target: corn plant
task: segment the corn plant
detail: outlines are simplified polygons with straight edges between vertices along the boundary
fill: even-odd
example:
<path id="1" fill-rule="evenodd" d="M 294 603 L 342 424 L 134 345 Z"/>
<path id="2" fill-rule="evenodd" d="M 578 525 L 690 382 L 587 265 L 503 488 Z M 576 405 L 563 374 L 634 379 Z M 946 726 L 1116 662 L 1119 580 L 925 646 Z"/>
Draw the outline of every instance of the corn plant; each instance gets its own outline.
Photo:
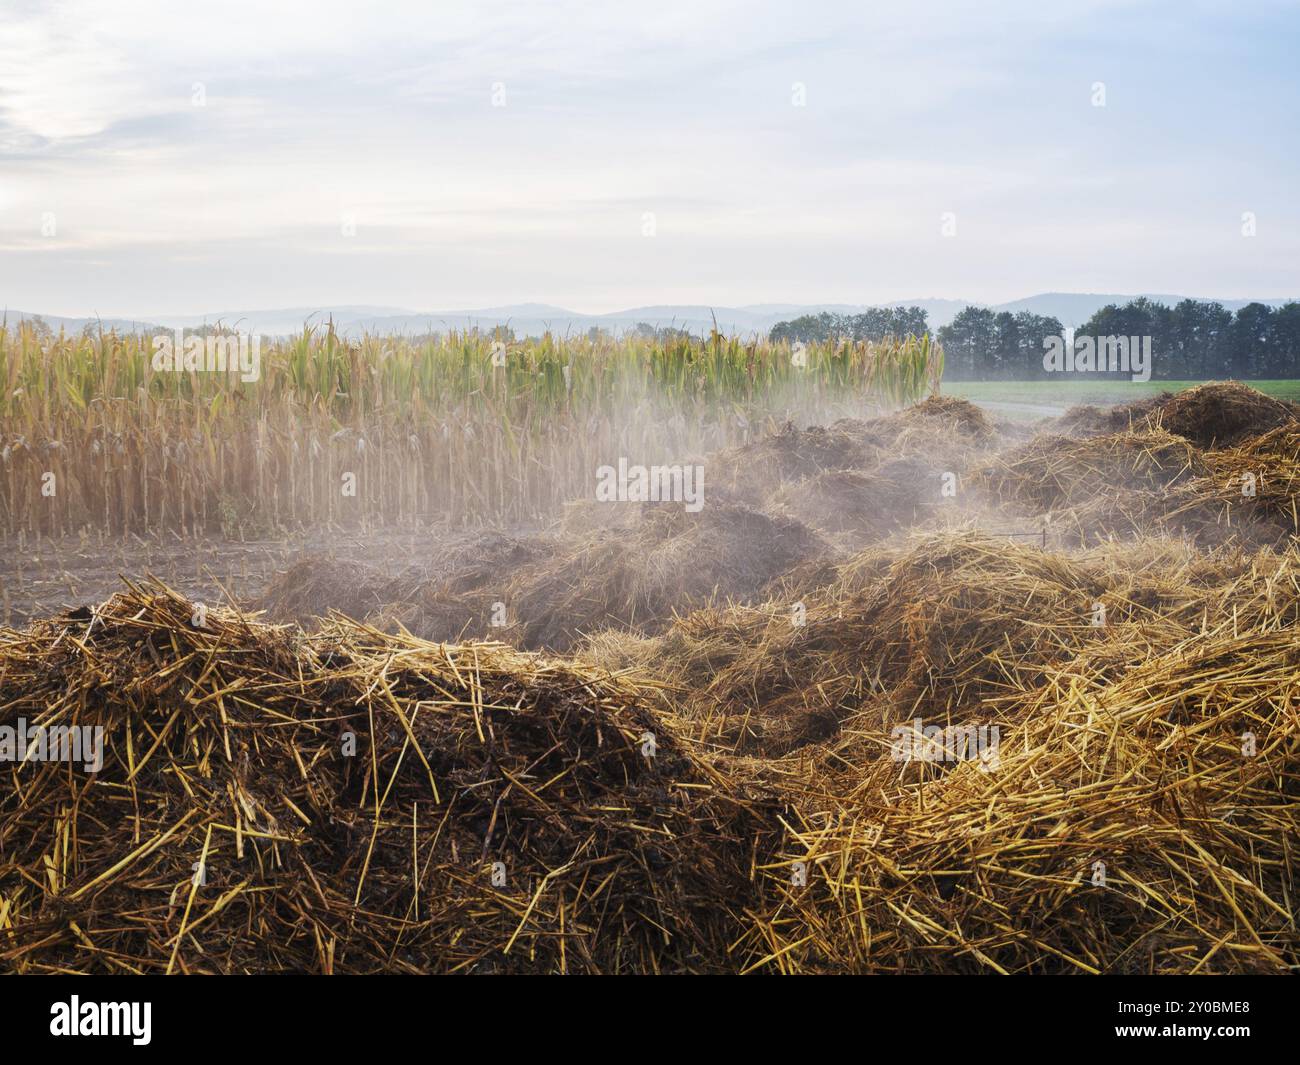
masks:
<path id="1" fill-rule="evenodd" d="M 715 335 L 704 338 L 532 338 L 494 352 L 492 337 L 472 331 L 419 339 L 374 336 L 346 339 L 328 325 L 263 345 L 257 381 L 219 372 L 153 370 L 150 338 L 112 333 L 42 339 L 26 326 L 0 330 L 0 535 L 68 533 L 89 527 L 114 531 L 242 529 L 254 533 L 328 522 L 534 522 L 552 517 L 564 502 L 590 494 L 594 468 L 625 455 L 637 462 L 674 461 L 734 444 L 787 418 L 815 420 L 913 401 L 936 386 L 943 353 L 928 337 L 859 344 L 812 345 L 796 360 L 789 346 Z M 339 491 L 344 474 L 355 476 L 355 498 Z"/>

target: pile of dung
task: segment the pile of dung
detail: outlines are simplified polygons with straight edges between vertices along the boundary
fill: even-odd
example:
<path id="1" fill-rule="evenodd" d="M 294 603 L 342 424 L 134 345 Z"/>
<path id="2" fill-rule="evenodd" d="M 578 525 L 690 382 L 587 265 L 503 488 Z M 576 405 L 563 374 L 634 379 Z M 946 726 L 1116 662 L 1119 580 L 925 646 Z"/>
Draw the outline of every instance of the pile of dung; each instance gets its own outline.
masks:
<path id="1" fill-rule="evenodd" d="M 1167 391 L 1127 404 L 1104 407 L 1088 404 L 1073 406 L 1051 424 L 1053 432 L 1073 438 L 1120 433 L 1127 431 L 1141 431 L 1151 427 L 1153 414 L 1157 414 L 1167 402 L 1173 398 L 1174 393 Z"/>
<path id="2" fill-rule="evenodd" d="M 859 738 L 857 762 L 836 776 L 812 776 L 807 759 L 767 770 L 769 776 L 799 785 L 798 812 L 781 858 L 767 867 L 768 901 L 745 942 L 755 971 L 825 973 L 1287 973 L 1300 965 L 1300 937 L 1294 915 L 1296 846 L 1300 845 L 1300 646 L 1291 630 L 1212 635 L 1173 648 L 1108 683 L 1066 664 L 1001 718 L 993 755 L 931 764 L 919 781 L 891 752 L 912 753 L 886 729 Z M 862 761 L 864 748 L 882 752 L 874 761 Z"/>
<path id="3" fill-rule="evenodd" d="M 842 470 L 827 471 L 808 479 L 783 486 L 771 496 L 768 506 L 769 511 L 787 514 L 850 547 L 860 547 L 931 519 L 938 511 L 942 498 L 942 472 L 918 457 L 891 459 L 869 472 Z"/>
<path id="4" fill-rule="evenodd" d="M 1272 525 L 1278 537 L 1300 537 L 1300 516 L 1297 512 L 1297 498 L 1300 494 L 1300 421 L 1292 420 L 1264 433 L 1247 438 L 1235 447 L 1206 453 L 1212 472 L 1195 485 L 1200 489 L 1198 499 L 1215 502 L 1224 522 L 1253 523 L 1258 526 Z"/>
<path id="5" fill-rule="evenodd" d="M 1205 473 L 1207 468 L 1199 450 L 1184 439 L 1161 430 L 1146 428 L 1080 440 L 1044 434 L 995 458 L 973 473 L 973 486 L 988 493 L 998 504 L 1013 504 L 1031 514 L 1043 514 L 1058 509 L 1090 502 L 1098 497 L 1139 490 L 1159 492 Z"/>
<path id="6" fill-rule="evenodd" d="M 1056 543 L 1074 545 L 1153 536 L 1190 539 L 1210 548 L 1234 542 L 1250 546 L 1282 545 L 1297 534 L 1296 494 L 1300 486 L 1300 422 L 1289 421 L 1267 432 L 1246 437 L 1236 447 L 1203 450 L 1185 438 L 1155 427 L 1078 439 L 1043 434 L 974 468 L 969 482 L 992 506 L 1035 517 L 1051 528 Z"/>
<path id="7" fill-rule="evenodd" d="M 589 639 L 581 654 L 605 667 L 650 674 L 658 698 L 692 723 L 696 739 L 741 754 L 727 762 L 733 774 L 778 792 L 794 811 L 781 856 L 765 867 L 764 902 L 735 953 L 745 971 L 832 973 L 1091 973 L 1288 972 L 1300 963 L 1300 937 L 1293 920 L 1294 862 L 1300 827 L 1300 552 L 1211 552 L 1174 540 L 1117 542 L 1067 557 L 969 532 L 921 538 L 904 551 L 875 548 L 837 567 L 838 579 L 803 602 L 693 612 L 654 640 L 610 632 Z M 931 761 L 897 753 L 898 728 L 998 727 L 994 760 Z"/>
<path id="8" fill-rule="evenodd" d="M 1077 657 L 1093 644 L 1123 651 L 1096 659 L 1098 671 L 1120 672 L 1148 651 L 1218 626 L 1255 620 L 1294 624 L 1296 593 L 1294 556 L 1204 558 L 1186 546 L 1164 541 L 1104 546 L 1071 558 L 966 529 L 917 537 L 904 545 L 869 549 L 838 566 L 836 580 L 802 598 L 689 613 L 657 639 L 641 641 L 604 633 L 587 642 L 580 654 L 608 669 L 645 669 L 677 695 L 666 702 L 694 724 L 696 738 L 727 750 L 775 757 L 836 735 L 845 719 L 864 711 L 887 723 L 919 715 L 929 721 L 1034 687 L 1054 664 Z"/>
<path id="9" fill-rule="evenodd" d="M 869 433 L 884 432 L 891 435 L 898 435 L 895 426 L 922 427 L 929 431 L 950 430 L 962 436 L 983 441 L 993 440 L 997 435 L 997 430 L 977 405 L 962 398 L 933 395 L 920 402 L 907 408 L 895 415 L 867 423 Z"/>
<path id="10" fill-rule="evenodd" d="M 932 486 L 938 476 L 945 474 L 958 475 L 973 463 L 1005 446 L 1017 434 L 1008 432 L 1006 427 L 994 426 L 977 406 L 964 399 L 933 396 L 923 402 L 893 414 L 859 423 L 857 432 L 874 449 L 873 462 L 867 472 L 879 472 L 892 462 L 907 461 L 923 464 L 931 475 L 925 483 Z"/>
<path id="11" fill-rule="evenodd" d="M 922 402 L 898 412 L 854 424 L 856 434 L 873 448 L 873 470 L 893 460 L 917 460 L 925 462 L 930 469 L 951 472 L 962 470 L 972 461 L 1006 443 L 1002 429 L 993 425 L 979 407 L 964 399 L 932 396 Z"/>
<path id="12" fill-rule="evenodd" d="M 1186 438 L 1202 448 L 1228 448 L 1249 437 L 1257 436 L 1300 418 L 1300 405 L 1273 398 L 1240 382 L 1230 381 L 1205 384 L 1176 393 L 1160 404 L 1157 419 L 1166 430 Z"/>
<path id="13" fill-rule="evenodd" d="M 756 904 L 752 868 L 771 851 L 777 816 L 677 739 L 670 721 L 646 707 L 634 689 L 604 673 L 490 644 L 440 646 L 339 621 L 310 636 L 213 609 L 196 629 L 190 603 L 162 588 L 131 589 L 100 606 L 48 620 L 26 631 L 0 630 L 0 725 L 13 729 L 103 728 L 103 760 L 96 773 L 59 760 L 6 762 L 0 804 L 0 971 L 133 973 L 616 972 L 727 971 L 742 912 Z"/>
<path id="14" fill-rule="evenodd" d="M 561 541 L 547 534 L 516 535 L 490 530 L 468 534 L 448 533 L 432 539 L 418 563 L 405 565 L 395 573 L 372 564 L 321 554 L 305 555 L 271 581 L 251 608 L 265 612 L 271 620 L 304 624 L 336 612 L 359 621 L 385 612 L 402 613 L 394 604 L 411 608 L 412 616 L 424 617 L 424 628 L 436 639 L 453 640 L 466 628 L 480 625 L 480 611 L 465 611 L 461 599 L 502 586 L 511 573 L 557 552 Z M 437 616 L 438 604 L 451 604 L 445 617 Z"/>
<path id="15" fill-rule="evenodd" d="M 368 624 L 389 632 L 404 631 L 430 641 L 453 642 L 474 638 L 520 643 L 520 631 L 506 610 L 512 584 L 522 575 L 544 568 L 571 549 L 572 539 L 546 532 L 519 538 L 491 532 L 480 536 L 453 555 L 440 554 L 433 575 L 394 591 L 383 604 L 362 617 Z"/>
<path id="16" fill-rule="evenodd" d="M 933 396 L 918 404 L 891 414 L 865 420 L 843 418 L 827 427 L 798 428 L 788 422 L 781 430 L 750 443 L 714 454 L 704 463 L 709 489 L 760 508 L 785 486 L 845 471 L 890 476 L 882 467 L 896 461 L 924 461 L 931 470 L 952 471 L 962 468 L 973 456 L 995 446 L 1001 435 L 977 406 L 963 399 Z"/>
<path id="17" fill-rule="evenodd" d="M 804 560 L 826 549 L 814 532 L 792 518 L 768 515 L 739 503 L 714 502 L 694 514 L 675 504 L 644 505 L 640 520 L 627 534 L 603 533 L 579 541 L 551 560 L 525 569 L 509 583 L 503 600 L 526 646 L 564 651 L 586 634 L 614 625 L 641 633 L 653 633 L 667 626 L 678 613 L 715 602 L 760 598 L 768 583 Z"/>
<path id="18" fill-rule="evenodd" d="M 1300 422 L 1291 421 L 1260 435 L 1245 438 L 1236 447 L 1202 452 L 1204 471 L 1163 488 L 1135 487 L 1119 492 L 1103 492 L 1051 516 L 1059 537 L 1067 542 L 1155 535 L 1186 538 L 1210 549 L 1229 544 L 1284 547 L 1300 537 L 1300 515 L 1297 511 L 1297 495 L 1300 490 Z"/>
<path id="19" fill-rule="evenodd" d="M 299 556 L 286 570 L 272 578 L 252 608 L 266 612 L 274 621 L 306 623 L 335 612 L 360 620 L 425 579 L 423 569 L 394 574 L 369 563 L 314 552 Z"/>
<path id="20" fill-rule="evenodd" d="M 578 640 L 612 626 L 640 634 L 658 633 L 678 615 L 713 603 L 760 601 L 786 579 L 802 580 L 819 565 L 913 527 L 930 524 L 951 501 L 943 499 L 944 482 L 954 483 L 967 462 L 991 449 L 1000 438 L 979 409 L 965 400 L 934 397 L 903 411 L 865 421 L 844 418 L 827 428 L 798 429 L 791 424 L 748 445 L 718 453 L 705 460 L 706 499 L 702 510 L 692 514 L 678 504 L 573 504 L 552 530 L 518 537 L 502 533 L 440 537 L 420 563 L 397 572 L 319 556 L 304 558 L 275 580 L 252 606 L 275 620 L 307 624 L 334 611 L 391 632 L 404 631 L 431 640 L 494 639 L 535 650 L 568 651 Z"/>
<path id="21" fill-rule="evenodd" d="M 635 509 L 636 517 L 624 525 L 578 534 L 538 534 L 527 538 L 485 537 L 481 555 L 433 555 L 420 571 L 389 576 L 374 567 L 313 557 L 302 559 L 271 585 L 257 605 L 276 620 L 301 622 L 333 611 L 388 632 L 405 631 L 428 641 L 497 640 L 532 650 L 566 651 L 584 635 L 613 625 L 648 634 L 662 629 L 680 612 L 715 602 L 761 598 L 768 583 L 827 547 L 815 532 L 791 517 L 767 514 L 736 502 L 712 502 L 695 514 L 674 503 L 605 505 L 610 510 Z"/>
<path id="22" fill-rule="evenodd" d="M 875 450 L 863 436 L 862 423 L 845 418 L 829 427 L 799 428 L 789 421 L 778 431 L 761 437 L 755 441 L 714 454 L 704 463 L 707 491 L 759 507 L 783 483 L 801 480 L 829 471 L 864 469 L 873 464 Z"/>
<path id="23" fill-rule="evenodd" d="M 1094 406 L 1072 407 L 1056 424 L 1056 432 L 1073 437 L 1110 434 L 1131 429 L 1159 428 L 1184 438 L 1203 449 L 1230 447 L 1249 437 L 1261 434 L 1300 417 L 1300 405 L 1271 397 L 1241 382 L 1227 381 L 1207 383 L 1175 393 L 1166 392 L 1131 403 L 1102 409 Z"/>

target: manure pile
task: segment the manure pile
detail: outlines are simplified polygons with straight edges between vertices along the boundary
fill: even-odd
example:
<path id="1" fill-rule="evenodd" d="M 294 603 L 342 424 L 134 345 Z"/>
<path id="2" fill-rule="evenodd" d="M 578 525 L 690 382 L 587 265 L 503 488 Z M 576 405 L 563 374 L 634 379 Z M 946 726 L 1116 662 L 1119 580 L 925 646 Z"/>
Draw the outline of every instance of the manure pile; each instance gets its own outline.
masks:
<path id="1" fill-rule="evenodd" d="M 159 584 L 132 585 L 109 601 L 0 634 L 0 728 L 101 726 L 106 745 L 100 769 L 36 759 L 0 764 L 0 970 L 23 972 L 683 972 L 1284 973 L 1300 969 L 1295 868 L 1300 841 L 1300 427 L 1291 408 L 1230 382 L 1107 412 L 1076 411 L 1033 432 L 991 422 L 969 403 L 938 398 L 891 416 L 781 432 L 705 459 L 705 508 L 692 514 L 673 504 L 576 505 L 563 522 L 544 530 L 459 534 L 395 572 L 310 556 L 266 590 L 255 614 L 195 607 Z"/>
<path id="2" fill-rule="evenodd" d="M 5 725 L 101 727 L 106 741 L 105 763 L 94 777 L 50 760 L 15 766 L 0 806 L 0 965 L 11 971 L 206 972 L 643 972 L 724 971 L 740 916 L 756 899 L 755 863 L 771 854 L 779 821 L 771 800 L 756 800 L 675 737 L 670 721 L 644 707 L 626 684 L 571 664 L 486 643 L 452 647 L 390 637 L 343 621 L 310 636 L 213 610 L 196 628 L 190 604 L 161 588 L 133 588 L 100 606 L 0 636 L 0 687 Z"/>

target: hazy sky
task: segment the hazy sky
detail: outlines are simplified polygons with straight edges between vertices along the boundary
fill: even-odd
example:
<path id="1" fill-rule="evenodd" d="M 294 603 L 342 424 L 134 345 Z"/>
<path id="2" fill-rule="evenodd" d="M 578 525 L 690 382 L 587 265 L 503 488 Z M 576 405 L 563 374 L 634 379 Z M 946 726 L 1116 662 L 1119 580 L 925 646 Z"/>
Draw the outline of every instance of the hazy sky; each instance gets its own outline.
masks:
<path id="1" fill-rule="evenodd" d="M 537 300 L 591 313 L 652 303 L 873 302 L 933 295 L 993 302 L 1050 290 L 1274 297 L 1300 295 L 1300 73 L 1300 7 L 1295 3 L 1137 3 L 1052 0 L 927 3 L 600 2 L 385 3 L 369 0 L 59 3 L 0 2 L 0 304 L 47 314 L 178 314 L 253 307 L 376 303 L 433 311 Z M 1243 237 L 1243 211 L 1255 213 L 1257 236 Z M 955 236 L 943 235 L 944 212 L 955 213 Z"/>

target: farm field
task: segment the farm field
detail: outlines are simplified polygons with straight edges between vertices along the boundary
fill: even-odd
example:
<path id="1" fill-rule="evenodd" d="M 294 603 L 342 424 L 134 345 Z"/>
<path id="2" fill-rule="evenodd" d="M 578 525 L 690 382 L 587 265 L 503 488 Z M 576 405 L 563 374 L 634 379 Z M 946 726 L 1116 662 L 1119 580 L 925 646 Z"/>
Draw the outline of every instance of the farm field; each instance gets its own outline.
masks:
<path id="1" fill-rule="evenodd" d="M 944 381 L 943 393 L 971 400 L 1007 416 L 1023 420 L 1059 415 L 1071 406 L 1084 405 L 1109 406 L 1134 402 L 1169 392 L 1186 390 L 1204 382 L 1188 380 L 1184 381 L 1108 382 L 1062 379 L 1025 381 Z M 1292 401 L 1300 401 L 1300 381 L 1295 380 L 1247 381 L 1250 387 L 1272 397 Z"/>
<path id="2" fill-rule="evenodd" d="M 46 343 L 27 327 L 0 331 L 0 540 L 12 536 L 199 533 L 262 539 L 298 528 L 336 525 L 525 523 L 556 516 L 565 503 L 589 491 L 593 469 L 612 455 L 636 453 L 642 462 L 677 461 L 743 441 L 788 421 L 827 421 L 916 399 L 938 379 L 942 359 L 926 337 L 874 344 L 810 345 L 795 357 L 790 346 L 712 338 L 499 341 L 476 333 L 425 339 L 372 337 L 350 342 L 326 328 L 260 347 L 241 370 L 211 336 L 187 366 L 159 361 L 145 338 L 133 335 L 59 337 Z"/>
<path id="3" fill-rule="evenodd" d="M 608 351 L 550 349 L 550 364 L 591 385 L 581 400 L 526 347 L 494 368 L 490 344 L 407 354 L 401 389 L 388 390 L 383 346 L 350 352 L 325 335 L 273 354 L 258 388 L 136 381 L 137 351 L 75 349 L 47 371 L 25 352 L 5 414 L 9 540 L 0 574 L 8 620 L 0 630 L 0 723 L 102 728 L 102 762 L 88 776 L 42 761 L 9 765 L 0 808 L 0 968 L 15 972 L 293 972 L 1282 973 L 1300 964 L 1291 855 L 1299 841 L 1300 552 L 1300 407 L 1241 385 L 1213 383 L 1108 409 L 1088 405 L 1036 425 L 934 389 L 940 353 L 903 347 L 814 356 L 793 374 L 790 349 L 732 344 Z M 20 437 L 31 475 L 53 452 L 69 473 L 93 455 L 108 524 L 79 517 L 76 487 L 53 522 L 13 461 Z M 678 464 L 662 499 L 594 490 L 606 468 Z M 382 491 L 325 499 L 325 487 L 359 457 L 392 478 Z M 317 434 L 318 488 L 283 482 L 300 422 Z M 455 357 L 462 368 L 457 391 L 419 384 Z M 35 427 L 78 425 L 76 410 L 95 431 L 41 438 Z M 168 461 L 139 476 L 154 447 L 173 447 Z M 189 433 L 194 462 L 173 449 Z"/>

